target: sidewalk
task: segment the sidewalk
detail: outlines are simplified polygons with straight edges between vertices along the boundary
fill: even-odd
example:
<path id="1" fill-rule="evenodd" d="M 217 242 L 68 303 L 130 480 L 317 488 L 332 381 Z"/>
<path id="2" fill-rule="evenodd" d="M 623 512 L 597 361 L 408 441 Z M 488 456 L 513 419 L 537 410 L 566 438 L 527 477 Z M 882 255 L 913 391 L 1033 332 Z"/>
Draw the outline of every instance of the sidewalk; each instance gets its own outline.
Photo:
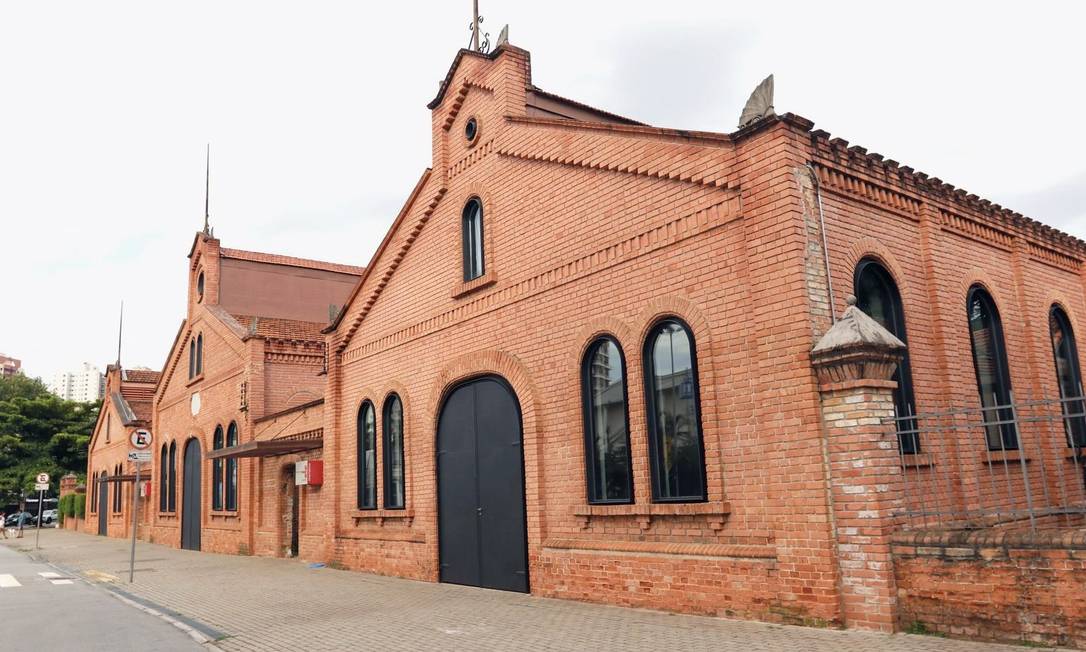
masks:
<path id="1" fill-rule="evenodd" d="M 227 636 L 216 644 L 224 650 L 443 650 L 621 650 L 804 651 L 848 652 L 869 650 L 955 652 L 1019 651 L 1021 647 L 983 644 L 904 634 L 891 635 L 774 625 L 619 608 L 466 587 L 420 582 L 324 568 L 312 569 L 300 561 L 195 553 L 140 542 L 137 552 L 136 582 L 126 585 L 129 542 L 59 530 L 42 531 L 40 551 L 33 551 L 33 539 L 0 542 L 76 572 L 93 582 L 112 582 L 127 593 L 175 611 Z"/>

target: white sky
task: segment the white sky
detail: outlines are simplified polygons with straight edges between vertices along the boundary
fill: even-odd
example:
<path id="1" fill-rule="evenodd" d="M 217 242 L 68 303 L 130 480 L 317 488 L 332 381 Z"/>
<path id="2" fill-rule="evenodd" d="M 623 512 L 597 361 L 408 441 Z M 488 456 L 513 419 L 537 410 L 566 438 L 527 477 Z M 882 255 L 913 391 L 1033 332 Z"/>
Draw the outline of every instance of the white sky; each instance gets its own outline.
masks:
<path id="1" fill-rule="evenodd" d="M 161 367 L 184 312 L 187 250 L 202 222 L 205 142 L 212 142 L 211 221 L 225 246 L 365 265 L 430 157 L 429 102 L 458 48 L 469 40 L 470 0 L 371 2 L 24 2 L 0 1 L 0 250 L 3 262 L 0 350 L 23 360 L 27 373 L 46 377 L 87 360 L 103 367 L 115 357 L 117 302 L 126 300 L 125 366 Z M 1086 88 L 1084 84 L 1086 5 L 1079 3 L 918 2 L 900 3 L 621 1 L 614 2 L 481 0 L 485 29 L 494 41 L 503 24 L 510 23 L 512 42 L 531 51 L 535 83 L 547 90 L 659 126 L 731 132 L 749 91 L 769 72 L 776 74 L 776 109 L 811 118 L 819 128 L 1079 236 L 1086 237 Z"/>

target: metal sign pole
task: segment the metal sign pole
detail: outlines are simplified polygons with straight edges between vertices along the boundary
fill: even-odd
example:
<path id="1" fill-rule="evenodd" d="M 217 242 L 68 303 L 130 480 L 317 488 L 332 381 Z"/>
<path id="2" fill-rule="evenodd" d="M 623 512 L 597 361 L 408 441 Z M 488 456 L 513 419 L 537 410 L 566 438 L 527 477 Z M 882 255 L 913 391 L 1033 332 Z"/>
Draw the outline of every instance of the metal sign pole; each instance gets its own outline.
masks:
<path id="1" fill-rule="evenodd" d="M 39 489 L 38 512 L 38 517 L 37 530 L 35 540 L 35 549 L 40 549 L 39 545 L 40 539 L 40 534 L 42 526 L 43 498 L 44 491 Z"/>
<path id="2" fill-rule="evenodd" d="M 129 583 L 133 583 L 134 577 L 134 566 L 138 525 L 139 513 L 140 473 L 140 462 L 137 458 L 135 462 L 135 477 L 133 495 L 133 502 L 132 537 L 130 558 Z"/>

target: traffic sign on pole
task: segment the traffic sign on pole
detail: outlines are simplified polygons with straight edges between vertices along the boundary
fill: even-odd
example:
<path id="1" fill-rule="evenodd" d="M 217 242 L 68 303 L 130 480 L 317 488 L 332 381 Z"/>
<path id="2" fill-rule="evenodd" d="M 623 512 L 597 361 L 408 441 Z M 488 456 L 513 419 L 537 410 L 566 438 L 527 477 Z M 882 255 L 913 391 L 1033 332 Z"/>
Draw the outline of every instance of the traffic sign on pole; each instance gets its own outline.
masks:
<path id="1" fill-rule="evenodd" d="M 152 462 L 152 452 L 148 450 L 128 450 L 128 460 L 134 462 Z"/>
<path id="2" fill-rule="evenodd" d="M 36 483 L 41 484 L 48 484 L 50 480 L 49 474 L 44 472 L 37 474 L 36 479 Z"/>
<path id="3" fill-rule="evenodd" d="M 130 436 L 131 445 L 135 448 L 140 450 L 149 449 L 152 443 L 152 435 L 150 431 L 145 429 L 139 429 L 132 432 Z"/>

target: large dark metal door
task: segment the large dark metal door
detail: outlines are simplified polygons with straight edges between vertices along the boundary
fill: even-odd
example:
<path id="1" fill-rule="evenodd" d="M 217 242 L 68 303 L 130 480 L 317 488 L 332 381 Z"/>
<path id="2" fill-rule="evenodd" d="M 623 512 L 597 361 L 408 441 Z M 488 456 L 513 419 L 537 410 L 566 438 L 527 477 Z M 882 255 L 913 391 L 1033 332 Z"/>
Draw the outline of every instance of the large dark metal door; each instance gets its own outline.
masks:
<path id="1" fill-rule="evenodd" d="M 446 399 L 440 414 L 437 437 L 438 463 L 440 576 L 444 582 L 523 592 L 529 589 L 527 555 L 521 422 L 519 404 L 510 387 L 500 378 L 486 377 L 460 385 Z"/>
<path id="2" fill-rule="evenodd" d="M 190 550 L 201 550 L 201 515 L 202 511 L 201 486 L 201 453 L 199 441 L 192 438 L 185 446 L 183 462 L 182 530 L 181 535 L 181 542 L 182 548 Z"/>
<path id="3" fill-rule="evenodd" d="M 102 536 L 106 536 L 108 531 L 109 487 L 109 483 L 105 481 L 108 477 L 104 472 L 97 488 L 98 494 L 98 499 L 97 503 L 98 513 L 98 534 Z"/>

